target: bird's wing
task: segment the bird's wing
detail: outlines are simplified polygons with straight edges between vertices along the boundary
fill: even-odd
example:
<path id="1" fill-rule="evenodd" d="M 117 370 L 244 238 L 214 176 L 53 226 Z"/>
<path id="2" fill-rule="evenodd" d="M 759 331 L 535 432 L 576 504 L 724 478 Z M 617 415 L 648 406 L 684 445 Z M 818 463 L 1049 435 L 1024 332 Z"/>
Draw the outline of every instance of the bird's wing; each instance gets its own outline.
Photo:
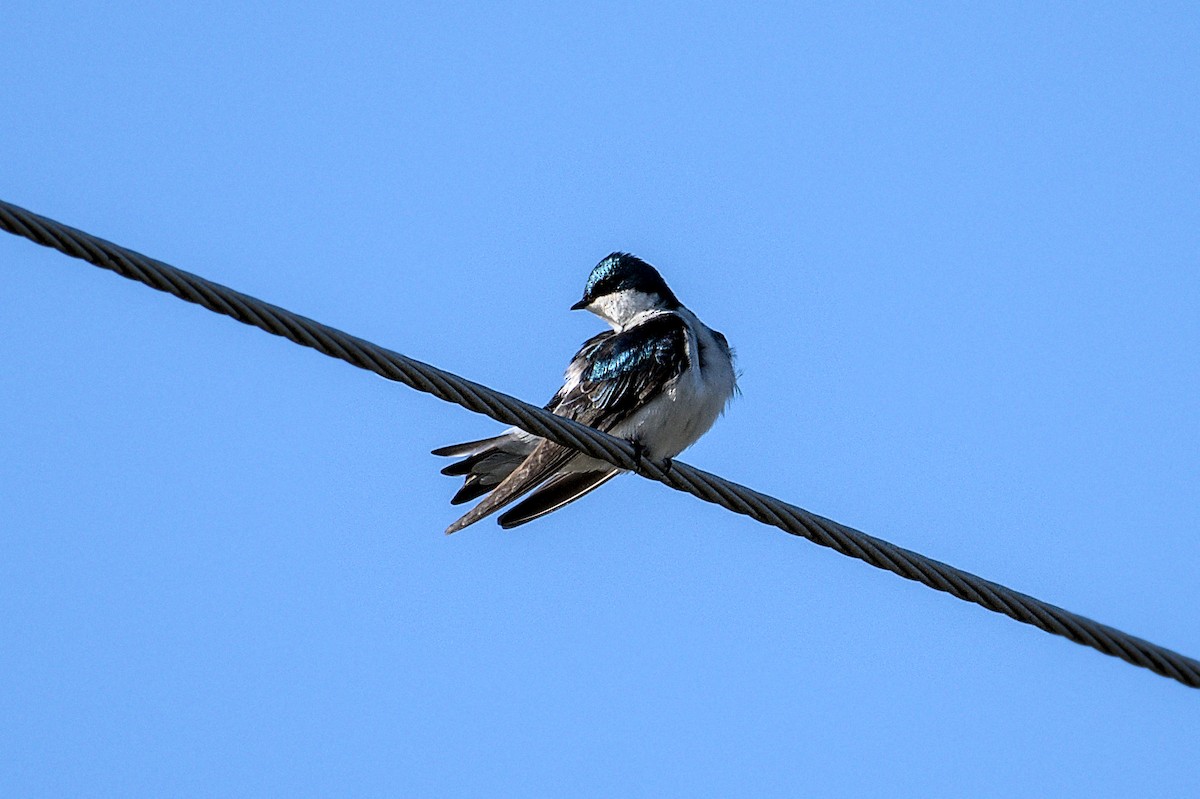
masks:
<path id="1" fill-rule="evenodd" d="M 578 455 L 577 451 L 543 439 L 528 457 L 503 480 L 474 508 L 447 528 L 446 533 L 450 534 L 458 531 L 499 509 L 541 484 L 557 470 Z"/>
<path id="2" fill-rule="evenodd" d="M 556 510 L 584 496 L 602 485 L 621 472 L 617 467 L 583 472 L 567 472 L 554 477 L 515 506 L 498 517 L 498 522 L 501 527 L 508 529 L 524 524 Z"/>
<path id="3" fill-rule="evenodd" d="M 547 406 L 548 410 L 602 430 L 608 430 L 661 393 L 666 386 L 688 368 L 690 361 L 690 333 L 684 320 L 674 313 L 663 313 L 651 317 L 640 324 L 619 332 L 609 331 L 588 341 L 574 358 L 567 371 L 567 379 L 562 389 Z"/>

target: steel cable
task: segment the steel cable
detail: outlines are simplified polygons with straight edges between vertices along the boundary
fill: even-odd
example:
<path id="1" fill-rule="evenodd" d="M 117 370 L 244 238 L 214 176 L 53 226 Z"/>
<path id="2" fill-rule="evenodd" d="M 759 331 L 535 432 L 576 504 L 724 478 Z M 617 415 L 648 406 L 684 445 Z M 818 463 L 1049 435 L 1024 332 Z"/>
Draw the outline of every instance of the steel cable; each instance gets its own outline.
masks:
<path id="1" fill-rule="evenodd" d="M 505 394 L 332 328 L 0 200 L 0 228 L 123 276 L 429 394 L 583 452 L 784 531 L 969 602 L 1155 672 L 1193 688 L 1200 688 L 1200 662 L 1191 658 L 838 523 L 676 460 L 669 465 L 637 458 L 630 443 L 553 414 Z"/>

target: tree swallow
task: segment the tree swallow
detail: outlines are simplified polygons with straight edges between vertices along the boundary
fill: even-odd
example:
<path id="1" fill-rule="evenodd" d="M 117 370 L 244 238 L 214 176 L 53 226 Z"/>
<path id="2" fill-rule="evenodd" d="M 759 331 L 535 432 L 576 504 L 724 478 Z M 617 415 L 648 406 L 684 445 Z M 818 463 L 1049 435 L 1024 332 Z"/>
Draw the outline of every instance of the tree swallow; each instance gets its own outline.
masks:
<path id="1" fill-rule="evenodd" d="M 591 272 L 582 297 L 571 309 L 592 311 L 613 327 L 585 342 L 566 368 L 564 384 L 544 408 L 633 443 L 639 452 L 655 459 L 670 459 L 691 445 L 713 425 L 737 390 L 732 351 L 724 335 L 707 327 L 682 305 L 655 268 L 633 255 L 616 252 L 603 259 Z M 579 499 L 623 471 L 615 466 L 513 427 L 496 437 L 438 448 L 433 455 L 464 458 L 442 470 L 443 475 L 465 476 L 464 484 L 450 502 L 457 505 L 488 494 L 478 505 L 447 528 L 447 535 L 462 529 L 531 492 L 524 500 L 498 517 L 499 526 L 507 529 L 529 522 Z"/>

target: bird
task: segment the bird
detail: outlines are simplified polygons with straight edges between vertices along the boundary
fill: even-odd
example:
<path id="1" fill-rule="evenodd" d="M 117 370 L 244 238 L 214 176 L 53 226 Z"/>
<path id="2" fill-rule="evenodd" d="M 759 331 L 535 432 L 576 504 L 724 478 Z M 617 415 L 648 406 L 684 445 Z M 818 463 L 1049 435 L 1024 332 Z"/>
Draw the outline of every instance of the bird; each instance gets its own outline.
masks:
<path id="1" fill-rule="evenodd" d="M 589 310 L 612 327 L 585 341 L 566 368 L 563 384 L 544 409 L 632 442 L 637 454 L 668 463 L 710 429 L 738 390 L 733 351 L 723 334 L 707 326 L 679 301 L 656 268 L 626 252 L 615 252 L 602 259 L 590 272 L 582 297 L 570 310 Z M 462 458 L 441 470 L 444 475 L 466 477 L 450 504 L 456 505 L 487 495 L 475 507 L 446 528 L 446 535 L 456 532 L 525 497 L 496 519 L 506 530 L 533 521 L 592 492 L 625 470 L 603 461 L 514 427 L 494 437 L 433 449 L 434 456 Z"/>

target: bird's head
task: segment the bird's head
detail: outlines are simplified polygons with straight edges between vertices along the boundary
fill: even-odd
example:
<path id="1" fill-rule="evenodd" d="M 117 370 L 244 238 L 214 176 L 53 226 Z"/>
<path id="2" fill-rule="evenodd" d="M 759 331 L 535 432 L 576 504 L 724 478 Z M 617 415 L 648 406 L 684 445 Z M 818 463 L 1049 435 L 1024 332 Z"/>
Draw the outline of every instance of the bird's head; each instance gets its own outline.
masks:
<path id="1" fill-rule="evenodd" d="M 623 325 L 639 313 L 650 310 L 673 310 L 679 308 L 681 304 L 656 269 L 641 259 L 627 253 L 616 252 L 601 260 L 593 269 L 588 279 L 582 299 L 572 306 L 572 310 L 587 309 L 617 327 Z"/>

